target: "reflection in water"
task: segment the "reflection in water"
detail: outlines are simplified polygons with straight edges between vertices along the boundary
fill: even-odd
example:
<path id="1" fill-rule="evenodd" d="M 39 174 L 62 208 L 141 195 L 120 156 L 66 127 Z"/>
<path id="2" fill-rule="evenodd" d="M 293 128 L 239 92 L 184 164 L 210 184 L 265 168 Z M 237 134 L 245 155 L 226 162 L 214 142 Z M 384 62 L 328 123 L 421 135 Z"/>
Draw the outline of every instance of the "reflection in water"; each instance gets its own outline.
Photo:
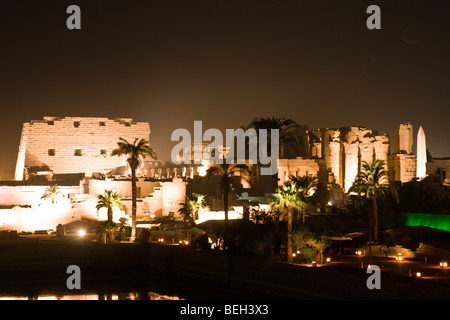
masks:
<path id="1" fill-rule="evenodd" d="M 36 296 L 0 296 L 0 300 L 183 300 L 176 296 L 171 296 L 163 295 L 153 292 L 131 292 L 129 293 L 103 294 L 98 294 L 94 293 L 88 294 L 76 294 L 60 295 L 44 294 Z"/>

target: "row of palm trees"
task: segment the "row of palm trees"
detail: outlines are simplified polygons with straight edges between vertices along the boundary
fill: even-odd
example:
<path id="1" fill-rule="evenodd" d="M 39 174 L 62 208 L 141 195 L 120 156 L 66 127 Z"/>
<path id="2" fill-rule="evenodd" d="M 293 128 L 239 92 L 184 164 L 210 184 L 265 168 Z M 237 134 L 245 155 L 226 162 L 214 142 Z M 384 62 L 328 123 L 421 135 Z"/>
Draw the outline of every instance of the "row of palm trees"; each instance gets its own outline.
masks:
<path id="1" fill-rule="evenodd" d="M 111 156 L 121 156 L 125 155 L 131 170 L 132 188 L 132 224 L 130 241 L 134 242 L 136 238 L 136 204 L 137 200 L 136 185 L 136 171 L 140 164 L 143 158 L 150 157 L 156 160 L 158 159 L 154 148 L 149 145 L 149 141 L 136 138 L 132 144 L 123 138 L 119 138 L 118 147 L 111 152 Z M 281 152 L 283 152 L 284 145 L 293 142 L 299 142 L 298 137 L 298 130 L 302 127 L 294 121 L 290 119 L 282 118 L 269 117 L 267 118 L 257 118 L 252 121 L 248 127 L 256 129 L 267 129 L 269 134 L 271 129 L 279 129 L 279 135 Z M 223 197 L 225 217 L 225 228 L 224 239 L 227 240 L 228 222 L 228 196 L 230 188 L 231 178 L 237 174 L 245 179 L 250 176 L 250 168 L 243 164 L 223 164 L 210 167 L 207 172 L 207 177 L 216 176 L 220 176 Z M 104 196 L 100 195 L 97 207 L 106 206 L 108 209 L 108 221 L 112 221 L 112 211 L 111 206 L 114 206 L 114 201 L 111 200 L 111 189 Z M 198 205 L 204 206 L 204 198 L 187 202 L 187 206 L 194 205 L 194 211 L 198 212 L 199 208 Z M 184 212 L 192 212 L 192 208 L 186 207 Z M 270 150 L 270 135 L 266 141 L 269 141 L 267 148 Z M 276 186 L 277 178 L 274 174 L 274 186 Z M 194 197 L 200 197 L 196 194 Z M 195 205 L 197 201 L 197 208 Z"/>
<path id="2" fill-rule="evenodd" d="M 363 162 L 360 174 L 358 175 L 349 191 L 354 193 L 371 201 L 372 207 L 371 214 L 369 218 L 370 223 L 369 230 L 374 226 L 374 240 L 378 240 L 378 219 L 377 200 L 392 194 L 398 202 L 397 191 L 389 182 L 384 160 L 373 159 L 372 163 Z M 305 209 L 308 196 L 311 190 L 317 187 L 317 181 L 308 177 L 297 177 L 291 176 L 289 181 L 278 188 L 278 177 L 274 175 L 273 180 L 275 191 L 271 200 L 271 204 L 276 211 L 286 211 L 288 223 L 287 255 L 288 261 L 292 261 L 292 219 L 294 210 L 301 212 Z M 132 224 L 131 241 L 135 241 L 136 231 L 136 170 L 144 157 L 148 156 L 156 160 L 156 152 L 145 139 L 135 139 L 134 143 L 130 143 L 121 137 L 117 148 L 110 153 L 117 156 L 126 155 L 128 163 L 131 169 L 132 179 Z M 232 177 L 237 175 L 248 180 L 252 172 L 246 164 L 223 164 L 211 166 L 208 170 L 206 177 L 219 176 L 222 191 L 224 210 L 224 243 L 227 244 L 229 223 L 228 214 L 228 199 Z M 253 119 L 248 128 L 261 129 L 278 129 L 280 141 L 280 155 L 283 156 L 283 147 L 287 144 L 295 142 L 301 143 L 298 138 L 301 126 L 291 119 L 270 117 Z M 187 215 L 191 213 L 197 214 L 200 209 L 206 207 L 204 196 L 196 194 L 188 196 L 181 211 Z M 267 146 L 269 151 L 271 146 Z M 270 137 L 267 141 L 271 141 Z"/>
<path id="3" fill-rule="evenodd" d="M 103 194 L 98 195 L 98 201 L 96 207 L 97 211 L 102 208 L 107 208 L 107 221 L 112 223 L 113 219 L 113 208 L 116 207 L 123 208 L 123 204 L 121 202 L 122 198 L 116 191 L 112 190 L 105 190 Z M 59 188 L 57 184 L 51 185 L 47 187 L 44 193 L 40 199 L 47 199 L 51 200 L 51 203 L 54 204 L 56 203 L 56 196 L 59 194 L 63 194 L 59 190 Z"/>
<path id="4" fill-rule="evenodd" d="M 370 240 L 370 245 L 372 242 L 372 228 L 373 230 L 373 240 L 378 241 L 379 226 L 378 211 L 378 200 L 381 199 L 391 197 L 398 203 L 398 193 L 395 185 L 390 183 L 388 173 L 385 168 L 385 161 L 374 158 L 372 162 L 363 161 L 361 170 L 348 192 L 358 195 L 357 196 L 370 202 L 369 226 Z M 304 209 L 307 201 L 305 195 L 308 192 L 306 188 L 311 188 L 312 184 L 306 181 L 306 179 L 301 179 L 291 176 L 289 181 L 279 188 L 277 190 L 272 200 L 272 205 L 276 208 L 282 207 L 287 209 L 288 215 L 288 226 L 287 253 L 288 261 L 292 261 L 292 213 L 295 209 L 300 211 Z"/>
<path id="5" fill-rule="evenodd" d="M 371 163 L 363 161 L 360 172 L 349 190 L 349 194 L 355 194 L 360 198 L 365 199 L 371 203 L 371 209 L 369 217 L 370 244 L 372 241 L 372 226 L 373 228 L 374 240 L 378 241 L 378 200 L 391 197 L 398 203 L 398 194 L 394 185 L 389 182 L 389 178 L 385 161 L 374 158 Z M 294 210 L 301 212 L 305 209 L 311 189 L 317 189 L 319 185 L 316 179 L 312 179 L 310 176 L 298 177 L 290 176 L 289 181 L 278 188 L 278 178 L 276 174 L 273 177 L 273 183 L 275 191 L 271 200 L 272 207 L 277 212 L 284 209 L 287 213 L 288 230 L 287 249 L 287 253 L 288 261 L 292 261 L 292 219 Z M 280 138 L 280 148 L 279 153 L 283 158 L 285 146 L 295 143 L 302 145 L 299 135 L 302 126 L 290 119 L 270 117 L 268 118 L 262 118 L 253 120 L 249 127 L 256 129 L 278 129 Z M 276 220 L 278 222 L 278 214 Z"/>
<path id="6" fill-rule="evenodd" d="M 158 160 L 155 149 L 151 147 L 148 140 L 136 138 L 133 142 L 128 142 L 125 138 L 119 138 L 118 147 L 111 152 L 111 156 L 127 156 L 127 162 L 131 170 L 132 194 L 132 222 L 130 242 L 134 242 L 136 238 L 136 223 L 137 201 L 136 183 L 137 181 L 136 172 L 143 159 L 149 156 L 155 160 Z M 98 209 L 106 207 L 108 211 L 108 218 L 107 223 L 112 224 L 112 208 L 116 206 L 122 207 L 120 196 L 115 192 L 111 190 L 106 190 L 104 194 L 98 196 L 97 210 Z M 59 191 L 57 185 L 53 185 L 48 187 L 41 199 L 50 199 L 54 204 L 56 196 Z"/>
<path id="7" fill-rule="evenodd" d="M 270 201 L 273 210 L 277 214 L 276 223 L 278 223 L 280 217 L 287 217 L 287 258 L 288 262 L 293 262 L 292 241 L 292 227 L 294 210 L 302 214 L 305 210 L 312 190 L 316 189 L 318 184 L 315 178 L 308 176 L 300 177 L 290 176 L 288 181 L 276 189 Z M 360 197 L 370 200 L 372 207 L 371 214 L 368 219 L 370 223 L 369 228 L 372 242 L 372 227 L 374 227 L 374 241 L 378 240 L 378 212 L 377 199 L 393 195 L 398 202 L 397 192 L 394 186 L 389 183 L 388 174 L 385 168 L 385 164 L 383 160 L 374 159 L 371 163 L 363 162 L 361 171 L 355 180 L 349 192 L 355 193 Z M 230 165 L 228 164 L 222 164 L 210 167 L 207 172 L 207 177 L 217 175 L 220 177 L 225 215 L 224 238 L 225 248 L 229 240 L 228 237 L 228 198 L 231 178 L 238 173 L 243 176 L 250 177 L 250 170 L 248 166 L 241 164 Z M 185 206 L 190 208 L 187 212 L 193 213 L 205 207 L 204 196 L 196 194 L 187 196 Z"/>
<path id="8" fill-rule="evenodd" d="M 289 181 L 278 187 L 278 177 L 274 174 L 273 181 L 275 191 L 271 200 L 274 210 L 280 213 L 286 212 L 288 224 L 287 253 L 288 261 L 292 261 L 292 221 L 294 209 L 301 212 L 305 209 L 308 193 L 317 186 L 317 182 L 309 177 L 295 177 L 291 176 Z M 378 237 L 378 227 L 377 200 L 389 194 L 396 194 L 395 189 L 389 184 L 388 175 L 385 169 L 385 164 L 383 160 L 374 159 L 372 163 L 363 162 L 361 171 L 349 191 L 370 200 L 372 204 L 372 209 L 369 221 L 374 225 L 375 241 Z M 124 138 L 120 138 L 117 148 L 111 152 L 111 156 L 126 156 L 131 170 L 132 192 L 132 224 L 130 241 L 134 242 L 136 238 L 136 171 L 143 158 L 150 157 L 157 160 L 156 151 L 149 145 L 149 141 L 136 138 L 132 144 Z M 247 180 L 251 175 L 251 169 L 246 164 L 228 164 L 212 165 L 207 171 L 207 178 L 214 176 L 220 177 L 224 209 L 224 241 L 227 245 L 229 220 L 228 217 L 228 199 L 232 176 L 239 176 Z M 258 129 L 278 129 L 280 141 L 280 155 L 283 156 L 283 146 L 292 142 L 299 142 L 298 133 L 301 127 L 294 121 L 289 119 L 273 117 L 269 118 L 254 119 L 248 127 Z M 108 221 L 112 221 L 112 207 L 120 205 L 120 197 L 113 190 L 106 190 L 104 195 L 100 195 L 97 209 L 104 207 L 108 208 Z M 197 212 L 201 207 L 205 207 L 204 196 L 192 194 L 187 197 L 182 211 L 187 215 Z M 50 192 L 44 197 L 50 197 L 54 202 L 54 192 Z"/>
<path id="9" fill-rule="evenodd" d="M 154 160 L 158 160 L 155 149 L 151 147 L 148 140 L 144 139 L 138 139 L 137 137 L 133 143 L 128 142 L 125 138 L 119 138 L 118 147 L 111 152 L 111 156 L 126 156 L 128 165 L 130 166 L 131 172 L 132 194 L 132 221 L 130 241 L 134 242 L 136 238 L 136 220 L 137 204 L 137 200 L 136 181 L 137 183 L 136 171 L 144 158 L 149 157 L 153 158 Z"/>

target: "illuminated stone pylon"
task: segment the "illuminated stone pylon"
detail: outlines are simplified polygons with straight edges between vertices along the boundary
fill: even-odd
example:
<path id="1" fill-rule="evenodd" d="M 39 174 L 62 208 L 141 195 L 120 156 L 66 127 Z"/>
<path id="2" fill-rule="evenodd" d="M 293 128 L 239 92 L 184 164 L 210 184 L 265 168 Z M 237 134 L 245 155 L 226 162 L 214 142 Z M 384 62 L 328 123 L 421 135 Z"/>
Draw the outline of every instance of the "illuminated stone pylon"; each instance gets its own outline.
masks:
<path id="1" fill-rule="evenodd" d="M 424 131 L 421 125 L 420 127 L 417 136 L 417 176 L 420 180 L 421 179 L 425 178 L 426 174 L 426 164 L 427 160 L 426 147 L 426 140 Z"/>

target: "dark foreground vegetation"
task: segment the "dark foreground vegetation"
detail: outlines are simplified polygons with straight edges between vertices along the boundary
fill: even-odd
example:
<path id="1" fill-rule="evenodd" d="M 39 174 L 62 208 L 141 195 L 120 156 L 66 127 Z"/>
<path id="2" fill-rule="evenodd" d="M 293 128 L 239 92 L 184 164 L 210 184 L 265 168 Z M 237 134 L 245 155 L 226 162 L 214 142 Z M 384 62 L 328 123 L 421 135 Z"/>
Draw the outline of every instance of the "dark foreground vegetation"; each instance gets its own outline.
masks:
<path id="1" fill-rule="evenodd" d="M 232 255 L 224 251 L 199 250 L 183 246 L 170 246 L 140 243 L 120 243 L 100 244 L 89 240 L 71 239 L 58 240 L 53 238 L 34 243 L 21 237 L 13 240 L 2 240 L 0 244 L 0 295 L 35 295 L 45 292 L 74 293 L 66 288 L 66 281 L 69 276 L 66 272 L 68 266 L 75 264 L 81 268 L 81 289 L 75 293 L 88 292 L 104 293 L 131 290 L 153 291 L 162 294 L 178 296 L 187 299 L 450 299 L 450 289 L 435 283 L 393 275 L 383 274 L 381 290 L 369 290 L 366 286 L 367 275 L 365 269 L 349 268 L 335 266 L 319 267 L 306 267 L 254 257 Z"/>

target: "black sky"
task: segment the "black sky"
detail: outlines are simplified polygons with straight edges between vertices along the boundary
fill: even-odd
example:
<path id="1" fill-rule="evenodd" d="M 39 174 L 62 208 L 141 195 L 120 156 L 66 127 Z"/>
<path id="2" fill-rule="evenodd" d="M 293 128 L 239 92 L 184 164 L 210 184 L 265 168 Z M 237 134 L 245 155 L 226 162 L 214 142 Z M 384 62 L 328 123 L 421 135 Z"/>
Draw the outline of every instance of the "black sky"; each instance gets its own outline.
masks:
<path id="1" fill-rule="evenodd" d="M 47 116 L 86 116 L 131 117 L 138 121 L 149 121 L 151 128 L 151 142 L 162 159 L 169 160 L 171 148 L 176 144 L 169 139 L 172 131 L 178 128 L 193 129 L 193 120 L 203 120 L 203 128 L 235 128 L 247 124 L 255 117 L 275 116 L 291 118 L 312 128 L 360 125 L 392 135 L 401 122 L 412 122 L 416 133 L 421 124 L 427 136 L 427 146 L 433 157 L 450 156 L 448 124 L 450 117 L 450 1 L 389 1 L 332 0 L 317 1 L 289 0 L 266 1 L 171 0 L 45 1 L 2 0 L 0 4 L 1 59 L 0 94 L 3 146 L 0 158 L 0 174 L 3 179 L 13 177 L 22 123 Z M 66 29 L 66 9 L 71 3 L 81 7 L 82 30 Z M 381 30 L 367 30 L 366 25 L 366 9 L 371 3 L 381 7 Z"/>

